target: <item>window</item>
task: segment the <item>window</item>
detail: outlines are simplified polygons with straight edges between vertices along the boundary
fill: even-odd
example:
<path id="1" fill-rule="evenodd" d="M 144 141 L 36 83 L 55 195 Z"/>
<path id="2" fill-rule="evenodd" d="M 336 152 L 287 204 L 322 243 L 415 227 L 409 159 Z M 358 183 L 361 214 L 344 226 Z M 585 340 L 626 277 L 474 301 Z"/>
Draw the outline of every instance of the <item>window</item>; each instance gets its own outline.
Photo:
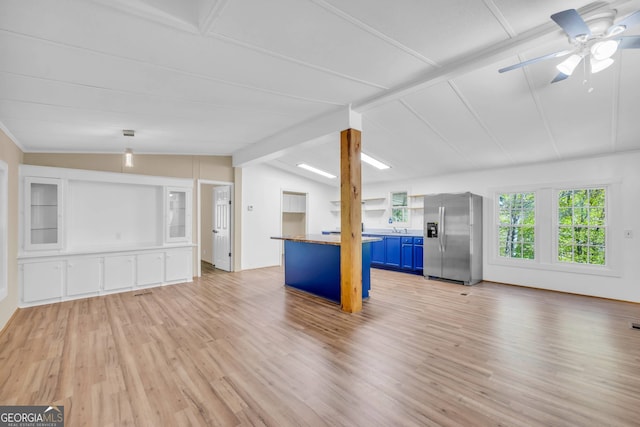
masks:
<path id="1" fill-rule="evenodd" d="M 497 198 L 498 206 L 498 256 L 507 258 L 535 259 L 535 193 L 531 192 L 525 193 L 505 193 L 499 194 Z"/>
<path id="2" fill-rule="evenodd" d="M 592 188 L 590 189 L 579 189 L 563 190 L 558 193 L 558 219 L 557 232 L 558 250 L 557 259 L 561 262 L 600 265 L 606 265 L 606 188 Z"/>
<path id="3" fill-rule="evenodd" d="M 391 192 L 391 215 L 393 222 L 400 223 L 407 223 L 409 220 L 408 197 L 407 192 Z"/>

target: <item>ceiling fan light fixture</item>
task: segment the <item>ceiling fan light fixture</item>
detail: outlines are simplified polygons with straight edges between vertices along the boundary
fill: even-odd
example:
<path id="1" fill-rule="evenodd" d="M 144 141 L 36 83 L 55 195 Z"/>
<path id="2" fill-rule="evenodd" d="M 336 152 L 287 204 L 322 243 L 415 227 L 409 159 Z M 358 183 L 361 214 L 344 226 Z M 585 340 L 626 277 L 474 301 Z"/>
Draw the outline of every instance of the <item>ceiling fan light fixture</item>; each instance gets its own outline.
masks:
<path id="1" fill-rule="evenodd" d="M 574 53 L 555 67 L 562 73 L 568 76 L 570 76 L 581 61 L 583 57 Z"/>
<path id="2" fill-rule="evenodd" d="M 591 72 L 595 74 L 607 68 L 613 64 L 614 60 L 611 58 L 606 58 L 602 60 L 598 60 L 594 57 L 591 57 L 590 62 Z"/>
<path id="3" fill-rule="evenodd" d="M 607 31 L 606 36 L 609 37 L 614 36 L 620 34 L 626 30 L 626 26 L 624 25 L 615 25 L 610 27 Z"/>
<path id="4" fill-rule="evenodd" d="M 599 61 L 609 58 L 616 52 L 619 44 L 619 40 L 605 40 L 603 41 L 599 41 L 593 44 L 590 49 L 591 54 L 593 58 Z"/>

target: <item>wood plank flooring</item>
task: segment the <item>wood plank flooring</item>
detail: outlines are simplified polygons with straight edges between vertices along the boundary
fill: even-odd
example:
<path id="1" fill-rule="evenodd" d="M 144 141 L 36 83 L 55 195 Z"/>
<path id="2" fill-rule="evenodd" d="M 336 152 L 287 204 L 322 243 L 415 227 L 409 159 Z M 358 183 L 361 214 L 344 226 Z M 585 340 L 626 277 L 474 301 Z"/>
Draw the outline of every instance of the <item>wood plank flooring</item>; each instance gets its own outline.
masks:
<path id="1" fill-rule="evenodd" d="M 150 294 L 124 293 L 20 310 L 0 338 L 0 404 L 64 404 L 68 426 L 453 426 L 640 426 L 640 331 L 631 329 L 630 322 L 640 320 L 640 305 L 487 283 L 467 287 L 389 271 L 372 270 L 372 293 L 361 314 L 342 313 L 338 306 L 283 287 L 283 269 L 268 268 L 232 274 L 209 270 L 195 283 L 153 288 Z"/>

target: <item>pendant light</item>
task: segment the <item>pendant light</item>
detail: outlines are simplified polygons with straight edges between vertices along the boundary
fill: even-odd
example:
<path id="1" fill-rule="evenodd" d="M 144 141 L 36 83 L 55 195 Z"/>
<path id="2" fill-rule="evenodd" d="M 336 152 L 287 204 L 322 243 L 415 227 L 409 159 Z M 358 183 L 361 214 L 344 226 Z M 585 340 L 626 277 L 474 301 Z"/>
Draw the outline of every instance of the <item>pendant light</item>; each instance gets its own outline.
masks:
<path id="1" fill-rule="evenodd" d="M 126 148 L 124 154 L 124 166 L 129 168 L 133 167 L 133 150 L 130 148 Z M 128 137 L 134 137 L 135 135 L 135 131 L 133 130 L 123 130 L 123 136 Z"/>

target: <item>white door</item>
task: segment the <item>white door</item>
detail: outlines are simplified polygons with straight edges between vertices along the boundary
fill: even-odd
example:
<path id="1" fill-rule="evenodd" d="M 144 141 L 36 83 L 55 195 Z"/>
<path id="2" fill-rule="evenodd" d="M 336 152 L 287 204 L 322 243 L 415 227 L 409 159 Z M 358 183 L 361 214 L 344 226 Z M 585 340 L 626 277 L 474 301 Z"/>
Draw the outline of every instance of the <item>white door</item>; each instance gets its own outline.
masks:
<path id="1" fill-rule="evenodd" d="M 231 235 L 230 231 L 231 219 L 231 209 L 230 200 L 231 186 L 218 186 L 213 188 L 213 258 L 215 267 L 225 271 L 231 271 Z"/>

